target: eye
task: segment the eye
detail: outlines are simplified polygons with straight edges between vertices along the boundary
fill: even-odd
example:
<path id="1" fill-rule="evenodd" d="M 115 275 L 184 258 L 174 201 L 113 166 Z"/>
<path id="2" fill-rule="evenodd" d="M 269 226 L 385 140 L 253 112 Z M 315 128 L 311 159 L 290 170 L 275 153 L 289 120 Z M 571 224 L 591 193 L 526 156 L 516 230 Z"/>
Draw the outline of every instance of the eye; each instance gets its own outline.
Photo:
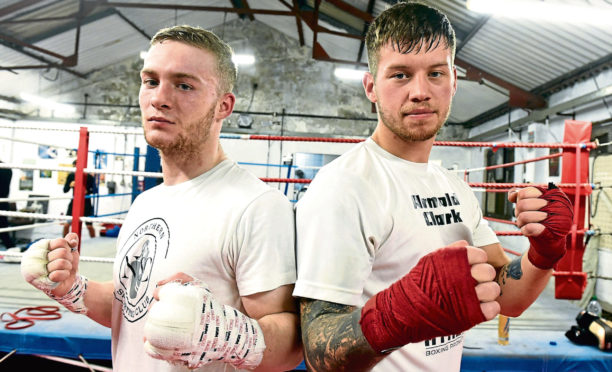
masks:
<path id="1" fill-rule="evenodd" d="M 430 76 L 435 78 L 440 77 L 443 75 L 443 72 L 439 71 L 435 71 L 430 73 Z"/>
<path id="2" fill-rule="evenodd" d="M 156 80 L 149 78 L 147 78 L 142 80 L 142 84 L 149 87 L 154 87 L 158 85 L 158 82 Z"/>
<path id="3" fill-rule="evenodd" d="M 403 79 L 407 78 L 407 75 L 403 73 L 397 73 L 392 75 L 392 78 L 397 79 Z"/>
<path id="4" fill-rule="evenodd" d="M 178 88 L 185 91 L 188 91 L 193 89 L 193 87 L 189 85 L 184 83 L 181 83 L 177 85 Z"/>

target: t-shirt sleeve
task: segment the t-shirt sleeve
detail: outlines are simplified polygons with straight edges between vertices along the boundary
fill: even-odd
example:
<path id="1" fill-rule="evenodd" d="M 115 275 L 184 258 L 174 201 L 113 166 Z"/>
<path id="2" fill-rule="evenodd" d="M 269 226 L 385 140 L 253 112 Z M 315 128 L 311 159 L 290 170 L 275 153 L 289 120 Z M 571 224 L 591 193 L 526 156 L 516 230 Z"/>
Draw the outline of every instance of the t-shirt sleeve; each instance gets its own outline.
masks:
<path id="1" fill-rule="evenodd" d="M 245 210 L 237 227 L 237 251 L 235 272 L 238 289 L 241 296 L 272 290 L 281 286 L 294 283 L 296 278 L 295 255 L 294 241 L 295 235 L 293 207 L 286 197 L 275 190 L 271 190 L 264 193 L 251 202 Z"/>
<path id="2" fill-rule="evenodd" d="M 482 247 L 491 244 L 500 242 L 495 233 L 491 228 L 488 223 L 488 221 L 484 219 L 481 206 L 471 189 L 466 185 L 469 190 L 472 200 L 472 204 L 475 208 L 474 215 L 473 242 L 474 246 L 478 247 Z"/>
<path id="3" fill-rule="evenodd" d="M 321 300 L 355 306 L 360 304 L 364 285 L 371 272 L 375 254 L 384 239 L 385 232 L 391 224 L 390 217 L 385 218 L 376 202 L 377 198 L 369 192 L 369 185 L 356 177 L 336 171 L 332 172 L 319 173 L 304 196 L 298 203 L 296 209 L 296 233 L 298 278 L 294 291 L 294 296 Z"/>

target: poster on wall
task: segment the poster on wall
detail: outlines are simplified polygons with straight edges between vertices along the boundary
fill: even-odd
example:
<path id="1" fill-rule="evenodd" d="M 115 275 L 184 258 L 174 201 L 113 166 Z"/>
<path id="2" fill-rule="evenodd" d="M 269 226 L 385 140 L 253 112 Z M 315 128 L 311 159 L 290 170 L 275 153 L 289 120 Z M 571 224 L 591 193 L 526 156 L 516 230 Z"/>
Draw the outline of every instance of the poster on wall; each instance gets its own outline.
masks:
<path id="1" fill-rule="evenodd" d="M 42 178 L 51 178 L 52 176 L 52 171 L 50 170 L 41 170 L 39 174 L 39 177 Z"/>
<path id="2" fill-rule="evenodd" d="M 38 154 L 41 159 L 53 159 L 57 158 L 58 154 L 57 148 L 52 147 L 44 145 L 39 145 L 38 148 Z"/>
<path id="3" fill-rule="evenodd" d="M 57 181 L 58 185 L 64 185 L 69 172 L 62 171 L 58 171 L 57 174 L 58 174 Z M 71 163 L 69 164 L 58 164 L 59 167 L 74 167 Z"/>
<path id="4" fill-rule="evenodd" d="M 19 180 L 19 190 L 26 191 L 32 191 L 33 189 L 33 171 L 31 170 L 22 170 L 21 176 Z"/>

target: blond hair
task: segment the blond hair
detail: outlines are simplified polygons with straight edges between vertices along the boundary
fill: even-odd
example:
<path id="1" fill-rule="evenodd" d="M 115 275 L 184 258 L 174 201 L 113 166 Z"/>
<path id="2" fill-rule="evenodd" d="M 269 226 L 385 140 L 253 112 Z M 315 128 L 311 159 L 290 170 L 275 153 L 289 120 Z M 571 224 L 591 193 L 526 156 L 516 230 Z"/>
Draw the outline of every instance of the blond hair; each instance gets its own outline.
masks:
<path id="1" fill-rule="evenodd" d="M 220 93 L 228 93 L 232 91 L 237 78 L 237 69 L 235 64 L 232 59 L 233 53 L 231 47 L 212 32 L 199 27 L 184 25 L 180 25 L 159 30 L 151 39 L 150 46 L 168 40 L 181 42 L 213 53 L 217 61 L 217 70 L 219 74 L 219 87 Z"/>

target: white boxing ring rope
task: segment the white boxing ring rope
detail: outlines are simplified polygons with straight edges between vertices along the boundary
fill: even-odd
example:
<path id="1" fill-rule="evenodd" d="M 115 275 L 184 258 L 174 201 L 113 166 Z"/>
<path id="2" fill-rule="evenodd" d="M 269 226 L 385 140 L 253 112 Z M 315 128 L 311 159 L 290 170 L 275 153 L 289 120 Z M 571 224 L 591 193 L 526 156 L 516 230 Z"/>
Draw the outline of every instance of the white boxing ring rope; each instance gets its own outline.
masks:
<path id="1" fill-rule="evenodd" d="M 79 132 L 81 127 L 87 127 L 88 132 L 92 133 L 113 134 L 129 134 L 142 135 L 144 132 L 141 127 L 132 129 L 116 129 L 112 130 L 108 129 L 100 129 L 90 125 L 81 125 L 76 128 L 57 128 L 59 127 L 52 128 L 45 126 L 41 126 L 18 124 L 12 124 L 0 123 L 0 128 L 31 130 L 53 131 L 68 132 Z M 55 147 L 61 147 L 59 146 L 52 146 Z"/>
<path id="2" fill-rule="evenodd" d="M 55 222 L 46 222 L 48 223 L 43 223 L 24 225 L 17 226 L 2 228 L 0 228 L 0 233 L 16 231 L 32 229 L 38 227 L 43 227 L 47 226 L 54 225 L 57 223 Z"/>
<path id="3" fill-rule="evenodd" d="M 158 172 L 129 171 L 110 170 L 104 169 L 88 168 L 84 168 L 83 172 L 90 174 L 113 174 L 129 176 L 139 176 L 155 178 L 161 178 L 163 177 L 162 173 Z M 76 171 L 76 167 L 54 167 L 31 165 L 11 163 L 0 163 L 0 168 L 15 169 L 38 170 L 45 170 L 58 171 L 72 173 Z"/>
<path id="4" fill-rule="evenodd" d="M 80 262 L 87 262 L 108 263 L 112 263 L 114 262 L 114 258 L 110 257 L 105 257 L 85 256 L 80 256 L 79 259 Z M 0 256 L 16 258 L 20 258 L 25 254 L 21 252 L 4 251 L 0 251 Z"/>
<path id="5" fill-rule="evenodd" d="M 0 215 L 10 217 L 19 217 L 33 219 L 39 219 L 68 221 L 72 221 L 73 216 L 59 215 L 54 215 L 39 213 L 17 212 L 0 210 Z M 122 219 L 115 219 L 99 217 L 80 217 L 81 221 L 86 222 L 94 222 L 116 224 L 122 224 L 124 220 Z"/>
<path id="6" fill-rule="evenodd" d="M 8 211 L 0 210 L 0 216 L 17 217 L 32 219 L 57 220 L 68 222 L 73 220 L 72 216 L 60 215 L 54 215 L 38 213 Z M 118 171 L 90 168 L 85 168 L 83 172 L 91 174 L 116 174 L 130 176 L 140 176 L 156 178 L 161 178 L 163 173 L 155 172 L 123 171 Z M 7 163 L 0 163 L 0 168 L 39 170 L 44 170 L 59 171 L 73 173 L 76 171 L 76 167 L 54 167 Z M 42 197 L 20 198 L 1 198 L 0 202 L 28 201 L 51 200 L 58 200 L 73 199 L 69 196 L 61 196 L 57 197 Z M 83 222 L 118 224 L 119 225 L 123 224 L 124 220 L 122 219 L 99 217 L 87 217 L 83 216 L 79 218 Z M 54 224 L 52 223 L 45 223 L 43 224 L 34 224 L 10 227 L 0 229 L 0 232 L 5 232 L 29 229 Z"/>
<path id="7" fill-rule="evenodd" d="M 34 197 L 24 198 L 0 198 L 0 202 L 9 202 L 7 203 L 22 201 L 41 201 L 60 200 L 65 200 L 72 199 L 72 196 L 64 196 L 48 197 L 44 197 L 32 196 Z"/>
<path id="8" fill-rule="evenodd" d="M 5 140 L 16 142 L 32 144 L 47 146 L 51 148 L 60 148 L 70 150 L 76 150 L 76 148 L 72 147 L 63 146 L 55 144 L 52 144 L 35 141 L 24 139 L 1 136 L 0 135 L 0 139 Z"/>

